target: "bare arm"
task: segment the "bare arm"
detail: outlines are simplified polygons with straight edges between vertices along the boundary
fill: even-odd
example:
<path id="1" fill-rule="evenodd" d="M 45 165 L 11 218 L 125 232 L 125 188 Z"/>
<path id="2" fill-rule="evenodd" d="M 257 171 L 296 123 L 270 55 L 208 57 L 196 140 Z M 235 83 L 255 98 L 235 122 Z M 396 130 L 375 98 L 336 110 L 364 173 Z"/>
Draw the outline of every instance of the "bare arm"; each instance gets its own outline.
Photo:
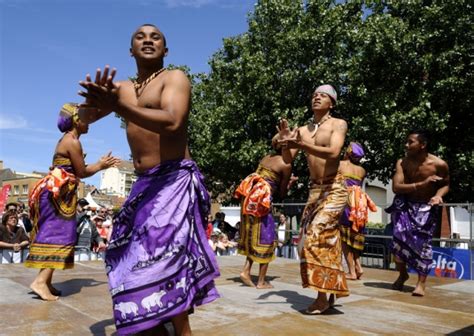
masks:
<path id="1" fill-rule="evenodd" d="M 279 195 L 280 199 L 283 199 L 286 195 L 288 191 L 289 184 L 291 175 L 291 165 L 289 164 L 285 164 L 284 168 L 282 171 L 282 176 L 279 187 Z"/>
<path id="2" fill-rule="evenodd" d="M 66 146 L 69 157 L 74 168 L 75 173 L 79 178 L 83 178 L 88 177 L 93 175 L 99 171 L 113 166 L 119 163 L 120 160 L 118 158 L 112 157 L 110 152 L 95 163 L 94 164 L 86 165 L 84 161 L 83 151 L 81 144 L 79 140 L 67 134 L 62 141 L 65 141 L 64 145 Z"/>
<path id="3" fill-rule="evenodd" d="M 179 70 L 171 70 L 167 75 L 161 97 L 161 109 L 141 107 L 131 103 L 124 99 L 124 95 L 121 91 L 122 83 L 114 84 L 110 76 L 105 86 L 90 82 L 81 82 L 80 85 L 87 89 L 87 92 L 80 92 L 79 94 L 89 100 L 91 104 L 103 111 L 114 111 L 125 119 L 141 127 L 156 133 L 165 134 L 171 134 L 181 129 L 185 126 L 190 107 L 191 87 L 189 80 L 183 72 Z"/>
<path id="4" fill-rule="evenodd" d="M 441 164 L 438 167 L 437 172 L 438 176 L 442 178 L 442 181 L 439 181 L 444 185 L 438 189 L 435 195 L 431 198 L 429 203 L 433 205 L 437 205 L 438 204 L 443 203 L 443 198 L 449 191 L 450 183 L 449 168 L 446 162 L 442 161 L 441 160 Z"/>
<path id="5" fill-rule="evenodd" d="M 403 169 L 401 163 L 402 165 L 402 159 L 399 159 L 396 164 L 396 169 L 392 182 L 392 189 L 395 194 L 404 194 L 411 193 L 416 191 L 417 187 L 416 183 L 412 183 L 406 184 L 405 181 Z"/>
<path id="6" fill-rule="evenodd" d="M 12 249 L 15 251 L 19 251 L 20 249 L 25 247 L 29 245 L 29 241 L 28 240 L 24 240 L 19 243 L 9 243 L 2 241 L 0 241 L 0 248 Z"/>
<path id="7" fill-rule="evenodd" d="M 84 122 L 90 124 L 106 116 L 112 112 L 112 110 L 100 109 L 94 106 L 94 101 L 85 93 L 79 90 L 79 95 L 86 97 L 85 102 L 79 105 L 78 112 L 79 118 Z M 112 69 L 109 77 L 109 66 L 105 65 L 103 73 L 101 69 L 96 69 L 95 84 L 99 86 L 109 86 L 111 90 L 115 88 L 113 81 L 116 73 L 116 69 Z M 85 81 L 80 81 L 80 85 L 86 88 L 88 84 L 92 82 L 90 74 L 87 74 Z"/>
<path id="8" fill-rule="evenodd" d="M 30 240 L 23 240 L 23 241 L 19 243 L 20 247 L 22 248 L 28 246 L 30 242 L 28 241 Z"/>
<path id="9" fill-rule="evenodd" d="M 288 148 L 286 140 L 290 138 L 295 134 L 295 130 L 291 131 L 289 127 L 288 121 L 285 119 L 281 119 L 277 127 L 278 134 L 273 137 L 272 142 L 276 141 L 280 145 L 282 149 L 282 156 L 285 163 L 290 164 L 292 163 L 296 156 L 299 152 L 299 148 Z"/>
<path id="10" fill-rule="evenodd" d="M 13 249 L 15 244 L 11 243 L 3 242 L 5 241 L 0 241 L 0 248 L 2 248 Z"/>
<path id="11" fill-rule="evenodd" d="M 282 154 L 283 160 L 287 163 L 291 164 L 292 163 L 299 152 L 299 150 L 294 148 L 292 149 L 285 147 L 283 148 L 282 149 Z"/>
<path id="12" fill-rule="evenodd" d="M 117 106 L 116 112 L 127 120 L 132 122 L 141 127 L 160 134 L 173 133 L 181 129 L 186 124 L 187 116 L 189 112 L 190 106 L 191 86 L 188 78 L 181 70 L 173 70 L 168 73 L 165 85 L 161 95 L 161 109 L 147 108 L 137 106 L 119 99 Z"/>
<path id="13" fill-rule="evenodd" d="M 393 178 L 393 184 L 392 189 L 395 194 L 407 194 L 412 193 L 418 191 L 418 189 L 423 188 L 432 183 L 438 183 L 443 182 L 444 178 L 434 174 L 428 177 L 422 181 L 410 183 L 405 183 L 405 179 L 402 164 L 402 159 L 397 161 L 395 174 Z M 439 197 L 438 192 L 443 195 L 447 193 L 449 189 L 449 181 L 448 184 L 444 186 L 438 190 L 437 195 Z M 448 176 L 447 169 L 446 171 L 446 177 Z"/>

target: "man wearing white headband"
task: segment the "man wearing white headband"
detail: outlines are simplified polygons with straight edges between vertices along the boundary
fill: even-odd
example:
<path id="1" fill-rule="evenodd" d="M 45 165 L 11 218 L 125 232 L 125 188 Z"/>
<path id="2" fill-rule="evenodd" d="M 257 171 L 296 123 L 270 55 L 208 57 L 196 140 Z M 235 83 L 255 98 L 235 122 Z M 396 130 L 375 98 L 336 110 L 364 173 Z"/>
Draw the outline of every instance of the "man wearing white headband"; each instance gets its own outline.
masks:
<path id="1" fill-rule="evenodd" d="M 318 292 L 318 297 L 306 310 L 306 314 L 321 314 L 334 303 L 335 296 L 348 296 L 349 292 L 342 264 L 342 248 L 339 227 L 339 218 L 343 211 L 347 198 L 347 192 L 342 175 L 338 173 L 339 158 L 344 142 L 347 130 L 347 124 L 344 120 L 332 117 L 330 113 L 337 101 L 337 94 L 333 86 L 325 84 L 317 87 L 312 96 L 311 107 L 313 114 L 312 118 L 308 124 L 291 130 L 286 120 L 281 120 L 279 126 L 279 142 L 283 147 L 282 153 L 286 162 L 292 162 L 300 150 L 305 152 L 310 174 L 310 189 L 308 201 L 302 216 L 302 227 L 300 235 L 300 251 L 302 283 L 303 287 L 310 287 Z M 328 302 L 327 292 L 330 296 Z"/>

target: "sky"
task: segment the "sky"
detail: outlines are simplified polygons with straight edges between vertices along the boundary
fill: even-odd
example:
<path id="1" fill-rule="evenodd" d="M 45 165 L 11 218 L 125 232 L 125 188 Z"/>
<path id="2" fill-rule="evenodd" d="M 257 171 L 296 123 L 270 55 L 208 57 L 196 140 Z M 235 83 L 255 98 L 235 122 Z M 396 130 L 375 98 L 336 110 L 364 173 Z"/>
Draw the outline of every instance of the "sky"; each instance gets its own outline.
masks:
<path id="1" fill-rule="evenodd" d="M 117 69 L 116 81 L 135 75 L 136 65 L 129 53 L 131 34 L 143 23 L 156 24 L 166 36 L 169 52 L 164 64 L 187 65 L 193 73 L 209 71 L 208 61 L 222 46 L 222 38 L 239 35 L 247 31 L 248 13 L 253 11 L 255 0 L 48 0 L 0 0 L 0 157 L 5 167 L 18 172 L 29 173 L 33 171 L 48 172 L 56 144 L 61 135 L 56 125 L 59 110 L 64 102 L 81 102 L 82 98 L 76 94 L 82 88 L 77 84 L 88 73 L 94 74 L 96 69 L 107 64 Z M 88 134 L 81 136 L 81 141 L 86 157 L 86 163 L 92 163 L 108 152 L 123 159 L 129 159 L 130 153 L 124 130 L 120 126 L 120 122 L 113 114 L 91 125 Z M 100 187 L 100 173 L 82 181 Z"/>

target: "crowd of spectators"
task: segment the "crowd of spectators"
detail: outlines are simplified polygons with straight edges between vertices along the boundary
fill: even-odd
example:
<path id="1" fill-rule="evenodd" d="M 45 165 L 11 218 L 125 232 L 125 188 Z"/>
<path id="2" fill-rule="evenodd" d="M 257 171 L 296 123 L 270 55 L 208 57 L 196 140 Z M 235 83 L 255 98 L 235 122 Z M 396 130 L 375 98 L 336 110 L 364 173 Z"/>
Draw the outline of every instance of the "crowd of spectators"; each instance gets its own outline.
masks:
<path id="1" fill-rule="evenodd" d="M 234 226 L 230 225 L 225 219 L 225 213 L 221 212 L 217 212 L 213 221 L 211 216 L 209 217 L 207 231 L 207 237 L 210 245 L 213 251 L 218 255 L 233 255 L 237 254 L 237 248 L 239 236 L 239 228 L 238 223 Z"/>
<path id="2" fill-rule="evenodd" d="M 29 235 L 32 229 L 32 225 L 27 212 L 23 203 L 8 203 L 5 208 L 2 214 L 0 228 L 0 239 L 1 261 L 6 263 L 17 262 L 21 262 L 26 256 L 25 254 L 30 243 Z"/>
<path id="3" fill-rule="evenodd" d="M 112 230 L 112 222 L 113 212 L 112 208 L 101 207 L 97 208 L 91 207 L 86 199 L 82 198 L 78 200 L 76 213 L 77 225 L 76 258 L 80 260 L 101 259 L 109 241 Z M 33 228 L 33 225 L 30 219 L 28 210 L 22 202 L 16 203 L 7 203 L 4 210 L 0 214 L 1 221 L 0 228 L 0 259 L 1 263 L 22 262 L 26 257 L 30 242 L 30 234 Z"/>
<path id="4" fill-rule="evenodd" d="M 86 199 L 80 198 L 77 204 L 77 231 L 76 256 L 80 255 L 79 259 L 91 260 L 91 254 L 100 259 L 108 244 L 112 230 L 113 209 L 104 207 L 92 208 Z M 27 256 L 14 258 L 17 252 L 27 251 L 30 243 L 30 233 L 33 227 L 27 209 L 23 203 L 8 203 L 2 215 L 0 227 L 0 250 L 3 254 L 3 262 L 13 262 L 20 259 L 22 260 Z M 210 216 L 208 221 L 207 234 L 208 241 L 213 251 L 218 255 L 236 255 L 239 238 L 239 221 L 234 227 L 225 220 L 225 213 L 217 212 L 214 219 Z M 287 256 L 284 252 L 285 247 L 289 245 L 289 225 L 286 217 L 282 213 L 279 217 L 277 229 L 278 244 L 277 251 L 277 256 Z"/>
<path id="5" fill-rule="evenodd" d="M 96 258 L 103 259 L 103 254 L 108 244 L 112 230 L 113 209 L 102 207 L 96 209 L 91 207 L 86 199 L 83 198 L 78 200 L 77 209 L 77 232 L 76 255 L 79 255 L 79 261 L 83 258 L 87 260 L 90 259 L 91 253 Z"/>
<path id="6" fill-rule="evenodd" d="M 214 221 L 210 215 L 206 231 L 209 244 L 214 252 L 219 256 L 226 255 L 237 255 L 237 248 L 240 237 L 239 228 L 241 222 L 237 222 L 234 227 L 225 220 L 225 213 L 221 212 L 216 212 Z M 283 214 L 279 214 L 276 228 L 277 246 L 277 256 L 282 257 L 289 257 L 290 253 L 291 237 L 290 233 L 291 229 L 290 223 L 287 217 Z"/>

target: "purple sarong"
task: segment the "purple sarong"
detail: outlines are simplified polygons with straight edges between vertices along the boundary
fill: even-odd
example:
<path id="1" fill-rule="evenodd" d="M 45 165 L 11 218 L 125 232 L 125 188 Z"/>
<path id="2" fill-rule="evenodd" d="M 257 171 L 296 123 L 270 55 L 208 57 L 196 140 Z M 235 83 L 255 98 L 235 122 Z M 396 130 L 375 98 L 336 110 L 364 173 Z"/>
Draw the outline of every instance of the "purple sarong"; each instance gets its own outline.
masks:
<path id="1" fill-rule="evenodd" d="M 216 258 L 207 241 L 204 225 L 204 218 L 209 210 L 209 196 L 205 188 L 202 176 L 194 162 L 190 160 L 177 160 L 164 162 L 140 175 L 123 207 L 114 219 L 111 241 L 106 254 L 106 267 L 113 304 L 115 324 L 120 335 L 134 333 L 151 328 L 195 307 L 212 301 L 219 297 L 213 279 L 219 276 Z"/>
<path id="2" fill-rule="evenodd" d="M 394 200 L 392 205 L 386 209 L 387 213 L 391 214 L 391 221 L 393 225 L 393 232 L 392 253 L 409 265 L 422 275 L 427 275 L 431 268 L 433 262 L 432 258 L 433 252 L 431 243 L 434 230 L 436 226 L 438 214 L 438 207 L 424 203 L 407 201 L 403 196 L 397 195 Z"/>

